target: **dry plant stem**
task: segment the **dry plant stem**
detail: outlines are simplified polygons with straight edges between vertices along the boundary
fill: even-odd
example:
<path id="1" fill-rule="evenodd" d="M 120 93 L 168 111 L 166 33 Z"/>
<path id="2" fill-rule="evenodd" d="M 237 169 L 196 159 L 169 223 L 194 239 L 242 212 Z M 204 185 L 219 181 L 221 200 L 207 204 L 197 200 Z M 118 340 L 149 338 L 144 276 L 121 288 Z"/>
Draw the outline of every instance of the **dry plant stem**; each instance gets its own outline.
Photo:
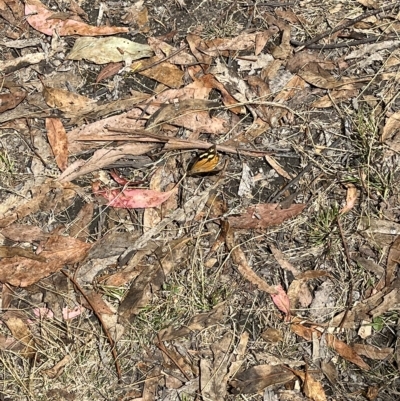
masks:
<path id="1" fill-rule="evenodd" d="M 163 342 L 161 341 L 159 333 L 157 335 L 158 342 L 154 344 L 171 360 L 176 366 L 187 380 L 190 381 L 190 378 L 175 359 L 168 351 Z"/>
<path id="2" fill-rule="evenodd" d="M 350 267 L 351 267 L 351 259 L 347 244 L 344 235 L 340 219 L 340 216 L 337 216 L 337 223 L 343 246 L 345 251 L 346 259 L 347 263 L 349 267 L 349 274 L 350 276 L 348 294 L 346 303 L 347 303 L 345 312 L 341 321 L 339 325 L 339 329 L 342 329 L 345 322 L 348 314 L 350 310 L 352 302 L 353 280 L 353 279 Z"/>
<path id="3" fill-rule="evenodd" d="M 132 72 L 137 73 L 138 73 L 151 68 L 164 62 L 178 54 L 187 48 L 189 46 L 186 44 L 184 44 L 181 48 L 175 51 L 168 56 L 167 56 L 160 60 L 151 64 L 151 65 L 144 67 L 141 68 Z"/>
<path id="4" fill-rule="evenodd" d="M 300 48 L 295 50 L 298 51 L 311 45 L 326 37 L 327 37 L 336 32 L 349 27 L 369 17 L 380 13 L 385 11 L 392 10 L 400 6 L 399 2 L 395 3 L 387 6 L 381 7 L 379 9 L 366 12 L 355 18 L 351 20 L 337 26 L 337 27 L 323 33 L 303 43 L 290 40 L 292 44 L 296 46 L 300 46 Z"/>
<path id="5" fill-rule="evenodd" d="M 309 49 L 316 49 L 320 50 L 329 49 L 334 49 L 339 48 L 356 46 L 373 42 L 382 42 L 388 40 L 394 40 L 398 38 L 398 36 L 390 35 L 381 37 L 377 36 L 369 37 L 364 39 L 356 40 L 351 41 L 332 44 L 323 44 L 325 45 L 313 44 L 306 47 Z M 299 46 L 303 43 L 293 40 L 290 42 L 294 45 Z"/>
<path id="6" fill-rule="evenodd" d="M 122 377 L 121 369 L 117 353 L 115 347 L 115 343 L 110 334 L 104 323 L 100 314 L 96 309 L 96 308 L 91 301 L 87 296 L 84 291 L 74 278 L 69 275 L 65 270 L 60 270 L 74 285 L 76 289 L 80 292 L 92 309 L 94 313 L 98 319 L 107 338 L 111 347 L 111 350 L 117 374 L 118 380 L 121 381 Z"/>
<path id="7" fill-rule="evenodd" d="M 277 202 L 281 195 L 288 189 L 292 186 L 296 184 L 313 166 L 313 162 L 311 162 L 307 164 L 307 165 L 299 174 L 285 185 L 272 199 L 268 199 L 270 203 L 274 203 Z M 342 140 L 343 139 L 339 138 L 333 144 L 322 151 L 321 154 L 322 155 L 326 154 L 331 148 L 334 148 L 338 146 Z"/>
<path id="8" fill-rule="evenodd" d="M 207 149 L 214 144 L 212 144 L 202 141 L 194 141 L 158 134 L 154 134 L 145 130 L 141 130 L 113 127 L 108 127 L 107 125 L 106 129 L 115 132 L 120 132 L 138 136 L 129 138 L 124 137 L 119 140 L 129 140 L 144 141 L 155 142 L 145 138 L 147 137 L 154 139 L 159 142 L 166 143 L 165 150 L 182 150 L 203 149 Z M 272 154 L 272 152 L 251 151 L 239 149 L 221 145 L 217 145 L 217 150 L 222 152 L 236 154 L 239 152 L 245 156 L 256 157 L 261 157 Z M 112 140 L 118 140 L 117 138 L 113 137 Z M 93 140 L 102 140 L 100 139 L 90 139 Z M 107 141 L 111 139 L 108 137 Z M 85 140 L 83 137 L 81 140 Z"/>

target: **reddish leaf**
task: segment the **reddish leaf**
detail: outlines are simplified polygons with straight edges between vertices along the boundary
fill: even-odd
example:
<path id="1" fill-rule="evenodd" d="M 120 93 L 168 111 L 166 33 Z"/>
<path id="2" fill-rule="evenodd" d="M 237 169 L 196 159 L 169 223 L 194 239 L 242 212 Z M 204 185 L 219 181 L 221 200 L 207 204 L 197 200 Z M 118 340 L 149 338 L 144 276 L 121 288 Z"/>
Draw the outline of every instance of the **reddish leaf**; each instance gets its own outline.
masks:
<path id="1" fill-rule="evenodd" d="M 290 314 L 290 302 L 288 297 L 281 285 L 277 285 L 279 286 L 275 286 L 275 289 L 279 292 L 276 294 L 271 294 L 271 297 L 274 303 L 278 308 L 280 310 L 289 318 Z"/>
<path id="2" fill-rule="evenodd" d="M 144 208 L 157 207 L 167 200 L 175 191 L 175 189 L 165 192 L 146 189 L 126 189 L 100 190 L 99 192 L 94 184 L 93 189 L 97 195 L 101 195 L 109 201 L 108 205 L 117 208 Z"/>
<path id="3" fill-rule="evenodd" d="M 249 207 L 244 213 L 239 216 L 231 216 L 227 218 L 232 228 L 245 229 L 260 229 L 281 224 L 283 221 L 296 216 L 302 212 L 305 207 L 305 204 L 294 204 L 286 209 L 279 209 L 279 204 L 260 204 Z"/>

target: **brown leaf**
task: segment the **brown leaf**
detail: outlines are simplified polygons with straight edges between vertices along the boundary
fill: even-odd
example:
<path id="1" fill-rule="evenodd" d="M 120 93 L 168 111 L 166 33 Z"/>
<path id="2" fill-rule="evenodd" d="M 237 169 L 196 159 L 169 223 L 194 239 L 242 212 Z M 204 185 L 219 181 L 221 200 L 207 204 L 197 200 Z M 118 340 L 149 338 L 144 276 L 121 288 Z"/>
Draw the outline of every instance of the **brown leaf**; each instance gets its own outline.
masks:
<path id="1" fill-rule="evenodd" d="M 51 107 L 56 108 L 66 113 L 66 116 L 72 116 L 84 114 L 92 110 L 96 102 L 87 97 L 73 93 L 63 89 L 55 88 L 44 86 L 43 91 L 43 95 L 47 104 Z"/>
<path id="2" fill-rule="evenodd" d="M 325 401 L 327 400 L 322 384 L 318 381 L 306 370 L 304 379 L 303 388 L 304 394 L 312 400 L 315 401 Z"/>
<path id="3" fill-rule="evenodd" d="M 397 267 L 400 262 L 400 236 L 398 236 L 391 246 L 388 256 L 386 270 L 386 275 L 385 280 L 386 286 L 389 286 L 391 282 L 395 279 L 395 274 Z"/>
<path id="4" fill-rule="evenodd" d="M 302 212 L 306 205 L 304 204 L 294 204 L 286 209 L 279 209 L 279 204 L 259 204 L 254 206 L 250 206 L 241 216 L 229 216 L 228 220 L 232 228 L 243 229 L 262 229 L 280 224 L 286 220 L 296 216 Z"/>
<path id="5" fill-rule="evenodd" d="M 324 374 L 328 379 L 332 385 L 336 385 L 338 381 L 338 373 L 334 364 L 333 361 L 325 362 L 326 361 L 321 361 L 321 368 Z"/>
<path id="6" fill-rule="evenodd" d="M 54 379 L 58 377 L 63 373 L 64 369 L 64 368 L 72 359 L 73 358 L 69 355 L 65 355 L 60 361 L 55 364 L 52 368 L 44 370 L 41 372 L 46 376 L 51 379 Z"/>
<path id="7" fill-rule="evenodd" d="M 77 263 L 83 260 L 91 246 L 91 245 L 72 238 L 57 235 L 53 235 L 43 244 L 42 248 L 44 249 L 40 256 L 46 259 L 46 263 L 29 259 L 18 256 L 3 260 L 0 266 L 0 281 L 4 283 L 6 282 L 14 286 L 26 287 L 35 283 L 41 279 L 63 268 L 65 265 Z"/>
<path id="8" fill-rule="evenodd" d="M 63 171 L 67 168 L 68 162 L 68 146 L 66 132 L 62 123 L 60 119 L 56 118 L 46 118 L 46 122 L 47 136 L 54 155 L 57 166 Z"/>
<path id="9" fill-rule="evenodd" d="M 342 214 L 346 213 L 351 210 L 354 206 L 357 199 L 357 189 L 354 184 L 350 183 L 348 183 L 345 185 L 347 189 L 346 203 L 345 207 L 340 210 L 340 214 Z"/>
<path id="10" fill-rule="evenodd" d="M 104 26 L 100 27 L 92 26 L 78 20 L 72 19 L 53 19 L 54 12 L 48 9 L 38 0 L 25 0 L 25 15 L 28 22 L 32 27 L 40 32 L 51 36 L 56 33 L 60 36 L 81 35 L 89 36 L 106 35 L 113 35 L 117 33 L 125 33 L 129 32 L 129 28 Z"/>
<path id="11" fill-rule="evenodd" d="M 400 127 L 400 111 L 393 113 L 386 121 L 382 131 L 381 139 L 383 142 L 395 136 L 395 134 L 399 131 Z"/>
<path id="12" fill-rule="evenodd" d="M 357 354 L 362 355 L 374 360 L 383 360 L 387 358 L 393 354 L 394 350 L 393 348 L 386 348 L 388 347 L 379 348 L 372 345 L 366 344 L 359 344 L 355 343 L 357 344 L 353 344 L 353 348 Z"/>
<path id="13" fill-rule="evenodd" d="M 106 148 L 97 150 L 92 156 L 92 158 L 88 160 L 79 160 L 80 163 L 72 163 L 58 178 L 58 182 L 69 182 L 83 175 L 102 168 L 111 164 L 128 155 L 142 155 L 154 149 L 156 149 L 157 145 L 132 143 L 127 143 L 127 144 L 108 149 Z"/>
<path id="14" fill-rule="evenodd" d="M 43 241 L 47 239 L 51 235 L 47 233 L 43 233 L 39 227 L 31 225 L 27 225 L 19 224 L 15 223 L 1 230 L 1 234 L 5 237 L 13 241 L 18 242 L 26 242 Z"/>
<path id="15" fill-rule="evenodd" d="M 273 366 L 267 365 L 261 365 L 252 367 L 236 375 L 234 379 L 229 384 L 234 388 L 233 392 L 236 394 L 253 394 L 261 392 L 265 388 L 272 385 L 285 384 L 295 379 L 296 377 L 289 369 L 285 369 L 284 365 L 277 365 Z"/>
<path id="16" fill-rule="evenodd" d="M 116 74 L 123 68 L 124 64 L 123 62 L 117 62 L 115 63 L 111 63 L 107 64 L 104 68 L 102 68 L 96 78 L 96 83 L 98 83 L 105 79 L 106 79 L 115 75 Z"/>
<path id="17" fill-rule="evenodd" d="M 163 84 L 171 88 L 178 88 L 183 85 L 183 80 L 184 72 L 179 68 L 175 65 L 166 61 L 159 63 L 163 58 L 159 56 L 155 56 L 150 58 L 141 60 L 134 62 L 131 66 L 132 71 L 144 69 L 144 70 L 139 72 L 139 74 L 154 80 Z"/>
<path id="18" fill-rule="evenodd" d="M 3 314 L 2 319 L 5 323 L 12 334 L 20 343 L 24 344 L 24 349 L 20 352 L 21 356 L 29 359 L 33 358 L 36 352 L 36 347 L 34 339 L 32 334 L 26 322 L 26 317 L 20 312 L 8 311 Z"/>
<path id="19" fill-rule="evenodd" d="M 240 246 L 235 244 L 233 229 L 229 229 L 225 237 L 227 248 L 231 251 L 231 255 L 234 263 L 238 266 L 238 270 L 240 274 L 254 285 L 261 290 L 266 292 L 270 294 L 276 294 L 278 293 L 277 289 L 273 286 L 271 286 L 264 280 L 255 273 L 249 265 L 247 261 L 244 253 Z"/>
<path id="20" fill-rule="evenodd" d="M 298 269 L 289 262 L 285 257 L 282 251 L 280 250 L 272 244 L 269 245 L 269 246 L 272 253 L 275 258 L 281 267 L 286 270 L 291 272 L 296 278 L 299 273 L 300 273 Z"/>
<path id="21" fill-rule="evenodd" d="M 321 335 L 321 333 L 317 330 L 316 329 L 311 327 L 307 327 L 301 324 L 294 323 L 290 325 L 291 330 L 297 335 L 303 338 L 308 341 L 312 341 L 313 340 L 313 336 L 317 335 L 318 339 Z"/>
<path id="22" fill-rule="evenodd" d="M 7 110 L 13 109 L 14 108 L 25 99 L 26 95 L 26 92 L 20 91 L 18 92 L 8 93 L 4 94 L 0 94 L 0 113 L 2 113 Z"/>
<path id="23" fill-rule="evenodd" d="M 98 313 L 103 314 L 114 315 L 114 313 L 110 308 L 105 302 L 102 297 L 102 295 L 94 291 L 90 291 L 85 293 L 86 297 L 89 299 L 90 303 L 84 301 L 84 306 L 88 308 L 89 309 L 93 309 Z"/>
<path id="24" fill-rule="evenodd" d="M 366 371 L 370 370 L 370 366 L 360 357 L 354 349 L 345 343 L 337 339 L 334 335 L 327 333 L 326 336 L 327 345 L 332 348 L 341 356 L 345 359 L 353 363 Z"/>

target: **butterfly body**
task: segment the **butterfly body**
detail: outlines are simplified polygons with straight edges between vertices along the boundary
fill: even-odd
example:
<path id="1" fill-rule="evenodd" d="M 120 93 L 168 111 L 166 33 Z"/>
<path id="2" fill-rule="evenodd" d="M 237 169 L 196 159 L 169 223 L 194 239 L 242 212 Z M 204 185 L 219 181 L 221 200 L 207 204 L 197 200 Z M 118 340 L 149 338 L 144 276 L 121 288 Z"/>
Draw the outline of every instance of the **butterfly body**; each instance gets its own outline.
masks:
<path id="1" fill-rule="evenodd" d="M 217 166 L 220 160 L 220 157 L 216 149 L 216 145 L 214 145 L 206 151 L 200 154 L 194 161 L 189 169 L 188 174 L 191 175 L 203 174 L 213 172 Z"/>

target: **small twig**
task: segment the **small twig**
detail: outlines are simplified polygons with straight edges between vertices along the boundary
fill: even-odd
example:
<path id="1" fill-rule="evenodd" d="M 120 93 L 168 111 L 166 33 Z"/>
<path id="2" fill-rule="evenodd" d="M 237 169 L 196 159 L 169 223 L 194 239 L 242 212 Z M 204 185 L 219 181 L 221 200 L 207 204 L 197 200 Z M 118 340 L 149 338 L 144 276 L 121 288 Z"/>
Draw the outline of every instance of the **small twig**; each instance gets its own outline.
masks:
<path id="1" fill-rule="evenodd" d="M 117 353 L 115 347 L 115 343 L 110 334 L 102 318 L 100 313 L 96 309 L 96 308 L 84 291 L 75 279 L 68 274 L 64 269 L 60 271 L 73 283 L 75 287 L 82 295 L 86 301 L 90 306 L 98 319 L 107 338 L 111 347 L 111 350 L 118 378 L 120 382 L 122 377 L 120 364 L 119 362 Z"/>
<path id="2" fill-rule="evenodd" d="M 400 6 L 400 2 L 395 2 L 397 3 L 382 7 L 378 8 L 380 9 L 368 11 L 353 19 L 342 24 L 341 24 L 334 28 L 328 31 L 326 31 L 307 41 L 302 43 L 300 42 L 293 43 L 291 40 L 291 44 L 302 47 L 296 51 L 298 51 L 311 45 L 326 37 L 327 37 L 336 32 L 349 27 L 371 16 L 373 16 L 385 11 L 392 10 Z"/>
<path id="3" fill-rule="evenodd" d="M 132 70 L 133 73 L 138 73 L 151 68 L 164 62 L 169 59 L 173 57 L 187 48 L 188 46 L 189 45 L 185 44 L 183 46 L 169 55 L 165 57 L 160 60 L 155 62 L 150 65 L 143 67 L 137 70 Z"/>
<path id="4" fill-rule="evenodd" d="M 349 286 L 346 304 L 346 309 L 344 314 L 339 325 L 339 329 L 342 329 L 344 324 L 346 320 L 352 304 L 353 279 L 350 267 L 351 265 L 351 259 L 348 248 L 347 243 L 344 236 L 341 223 L 340 220 L 340 216 L 341 215 L 337 216 L 337 224 L 338 226 L 341 239 L 345 252 L 347 263 L 349 267 L 349 276 L 350 274 Z"/>

